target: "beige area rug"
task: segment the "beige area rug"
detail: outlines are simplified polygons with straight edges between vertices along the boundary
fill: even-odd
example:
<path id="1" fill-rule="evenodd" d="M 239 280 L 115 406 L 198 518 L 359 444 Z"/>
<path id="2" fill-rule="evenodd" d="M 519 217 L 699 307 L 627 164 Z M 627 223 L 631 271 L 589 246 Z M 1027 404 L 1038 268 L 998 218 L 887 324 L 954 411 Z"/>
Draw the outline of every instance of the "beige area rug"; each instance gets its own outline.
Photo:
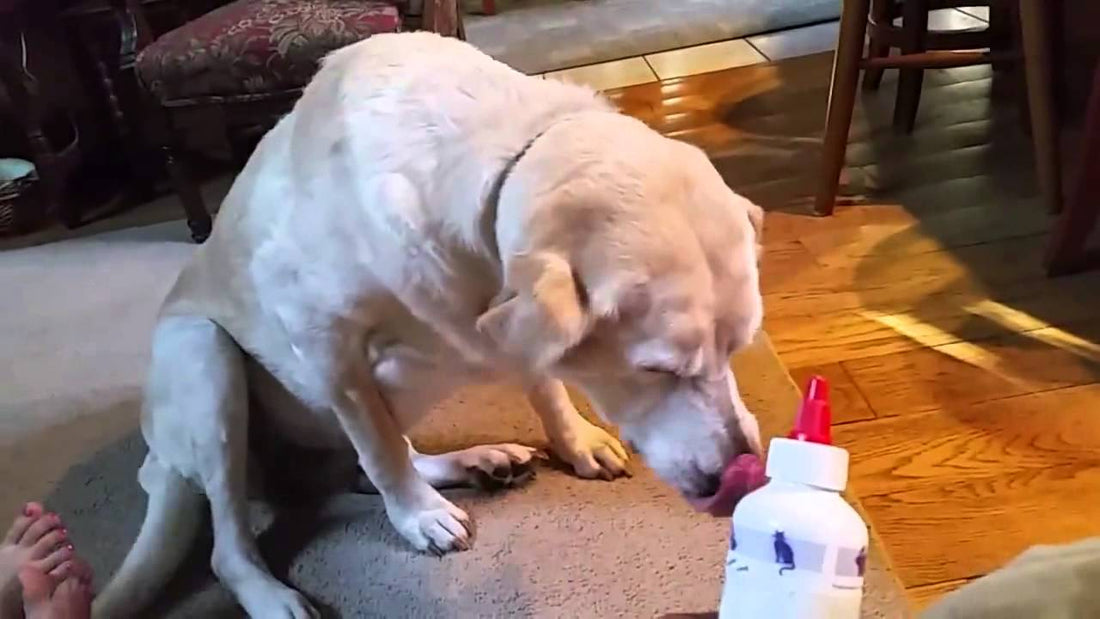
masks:
<path id="1" fill-rule="evenodd" d="M 641 467 L 634 478 L 611 483 L 579 480 L 547 466 L 528 487 L 493 495 L 460 490 L 449 495 L 479 521 L 479 537 L 473 551 L 440 559 L 415 554 L 393 533 L 378 496 L 341 495 L 317 509 L 300 506 L 277 515 L 257 503 L 255 520 L 264 553 L 276 573 L 300 588 L 334 617 L 654 617 L 665 613 L 709 611 L 717 607 L 729 523 L 693 513 L 678 496 Z M 177 270 L 193 250 L 179 221 L 155 226 L 0 253 L 0 312 L 4 326 L 0 339 L 0 461 L 0 515 L 11 514 L 28 498 L 42 498 L 66 519 L 78 549 L 90 559 L 102 582 L 116 569 L 135 536 L 143 515 L 145 499 L 134 478 L 145 448 L 135 427 L 153 317 Z M 517 392 L 502 387 L 470 390 L 442 406 L 414 437 L 428 449 L 450 449 L 487 441 L 544 442 L 534 418 Z M 784 432 L 797 402 L 797 392 L 764 336 L 734 362 L 747 401 L 769 433 Z M 155 617 L 234 617 L 240 612 L 208 574 L 209 545 L 200 545 Z M 904 603 L 880 554 L 872 553 L 866 617 L 904 616 Z"/>

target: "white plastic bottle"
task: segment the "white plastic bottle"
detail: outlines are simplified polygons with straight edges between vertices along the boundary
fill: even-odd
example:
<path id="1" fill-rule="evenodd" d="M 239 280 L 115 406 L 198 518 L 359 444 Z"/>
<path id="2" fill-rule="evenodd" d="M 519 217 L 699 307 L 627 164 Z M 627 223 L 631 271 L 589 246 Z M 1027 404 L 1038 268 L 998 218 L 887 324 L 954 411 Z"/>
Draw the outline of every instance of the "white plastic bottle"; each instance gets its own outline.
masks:
<path id="1" fill-rule="evenodd" d="M 814 377 L 810 382 L 793 430 L 788 437 L 771 440 L 765 470 L 770 482 L 741 499 L 734 512 L 726 563 L 726 574 L 719 614 L 719 619 L 859 619 L 869 531 L 860 516 L 841 496 L 848 480 L 848 452 L 831 444 L 828 384 L 822 377 Z"/>

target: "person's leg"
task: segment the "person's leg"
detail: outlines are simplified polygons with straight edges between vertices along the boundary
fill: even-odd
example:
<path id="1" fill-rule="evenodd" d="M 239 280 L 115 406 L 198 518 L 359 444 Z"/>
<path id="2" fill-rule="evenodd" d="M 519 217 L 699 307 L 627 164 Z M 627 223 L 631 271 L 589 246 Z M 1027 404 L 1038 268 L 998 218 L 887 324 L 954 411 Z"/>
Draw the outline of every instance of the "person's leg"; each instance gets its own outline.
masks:
<path id="1" fill-rule="evenodd" d="M 0 544 L 0 618 L 21 617 L 23 607 L 22 588 L 20 584 L 20 572 L 26 568 L 42 573 L 45 577 L 60 576 L 74 556 L 74 550 L 60 519 L 56 514 L 46 512 L 41 504 L 32 502 L 25 505 L 21 514 L 15 518 Z"/>

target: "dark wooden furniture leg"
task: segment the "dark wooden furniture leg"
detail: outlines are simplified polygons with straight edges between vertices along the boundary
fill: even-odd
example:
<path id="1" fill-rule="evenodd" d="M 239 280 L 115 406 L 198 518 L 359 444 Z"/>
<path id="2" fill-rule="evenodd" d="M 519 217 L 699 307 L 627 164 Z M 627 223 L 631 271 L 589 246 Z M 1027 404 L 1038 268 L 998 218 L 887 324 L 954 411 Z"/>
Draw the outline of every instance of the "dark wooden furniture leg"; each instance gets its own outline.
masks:
<path id="1" fill-rule="evenodd" d="M 453 36 L 462 40 L 466 40 L 462 15 L 457 2 L 453 0 L 425 0 L 423 5 L 422 28 L 446 36 Z"/>
<path id="2" fill-rule="evenodd" d="M 996 52 L 1004 52 L 1011 51 L 1014 45 L 1015 37 L 1015 24 L 1017 13 L 1016 9 L 1011 3 L 1002 1 L 990 2 L 989 11 L 989 26 L 992 42 L 991 49 Z M 1017 63 L 998 61 L 992 63 L 993 69 L 998 72 L 1005 71 L 1011 71 Z"/>
<path id="3" fill-rule="evenodd" d="M 212 230 L 212 219 L 205 206 L 200 190 L 187 164 L 179 155 L 182 150 L 178 133 L 176 130 L 170 109 L 160 109 L 162 121 L 162 141 L 160 150 L 173 187 L 181 202 L 193 240 L 197 243 L 204 242 Z M 151 101 L 149 105 L 156 105 Z"/>
<path id="4" fill-rule="evenodd" d="M 890 22 L 894 13 L 893 7 L 895 0 L 872 0 L 870 20 L 876 24 L 886 24 Z M 867 58 L 878 58 L 890 56 L 890 44 L 880 36 L 876 36 L 872 30 L 867 46 Z M 874 68 L 864 71 L 863 88 L 867 90 L 876 90 L 880 87 L 884 74 L 884 68 Z"/>
<path id="5" fill-rule="evenodd" d="M 818 215 L 831 215 L 834 209 L 847 148 L 848 136 L 854 109 L 870 0 L 844 0 L 837 49 L 835 53 L 825 130 L 821 170 L 814 208 Z"/>
<path id="6" fill-rule="evenodd" d="M 1062 199 L 1060 149 L 1058 129 L 1059 121 L 1054 98 L 1052 51 L 1049 18 L 1050 5 L 1048 0 L 1020 0 L 1020 13 L 1022 41 L 1035 160 L 1039 185 L 1043 198 L 1051 212 L 1056 213 L 1062 209 Z"/>
<path id="7" fill-rule="evenodd" d="M 1086 244 L 1096 225 L 1100 211 L 1100 64 L 1098 64 L 1087 109 L 1081 167 L 1078 173 L 1075 189 L 1066 207 L 1060 216 L 1051 237 L 1046 256 L 1047 272 L 1052 276 L 1069 273 L 1083 266 L 1086 256 Z"/>
<path id="8" fill-rule="evenodd" d="M 82 219 L 79 205 L 71 200 L 66 200 L 65 191 L 68 178 L 79 162 L 80 154 L 78 140 L 80 135 L 74 131 L 72 142 L 58 150 L 51 144 L 44 131 L 43 106 L 40 100 L 37 79 L 13 58 L 18 58 L 20 54 L 0 33 L 0 91 L 6 92 L 25 137 L 42 187 L 45 211 L 55 213 L 66 227 L 75 228 L 81 225 Z M 0 18 L 15 24 L 18 32 L 22 16 L 0 13 Z"/>
<path id="9" fill-rule="evenodd" d="M 915 126 L 923 83 L 924 70 L 919 68 L 900 69 L 893 124 L 896 130 L 906 133 L 912 132 Z M 924 52 L 928 29 L 929 13 L 928 0 L 903 0 L 902 11 L 903 42 L 901 50 L 902 55 Z"/>

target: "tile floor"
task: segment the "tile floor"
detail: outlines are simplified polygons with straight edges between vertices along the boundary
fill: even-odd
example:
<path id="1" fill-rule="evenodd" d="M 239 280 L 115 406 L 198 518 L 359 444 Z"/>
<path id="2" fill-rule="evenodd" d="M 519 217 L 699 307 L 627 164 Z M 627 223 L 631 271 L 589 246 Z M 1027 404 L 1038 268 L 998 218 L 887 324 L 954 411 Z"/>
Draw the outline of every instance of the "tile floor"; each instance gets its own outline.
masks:
<path id="1" fill-rule="evenodd" d="M 735 39 L 547 73 L 544 77 L 586 84 L 598 90 L 608 90 L 771 61 L 812 54 L 832 50 L 837 39 L 838 22 L 834 21 L 739 39 Z M 988 18 L 988 8 L 974 7 L 933 11 L 929 27 L 940 30 L 966 29 L 983 26 Z"/>

